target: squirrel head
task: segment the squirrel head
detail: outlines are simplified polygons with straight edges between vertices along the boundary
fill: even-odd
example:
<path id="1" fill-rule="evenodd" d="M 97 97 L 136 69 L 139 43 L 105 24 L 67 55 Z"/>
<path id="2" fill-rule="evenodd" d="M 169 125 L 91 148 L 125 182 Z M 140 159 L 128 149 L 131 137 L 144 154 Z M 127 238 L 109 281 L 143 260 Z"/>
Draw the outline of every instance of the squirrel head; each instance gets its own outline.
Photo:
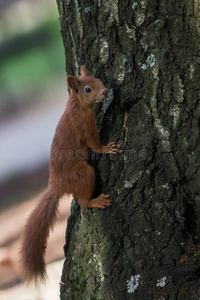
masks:
<path id="1" fill-rule="evenodd" d="M 107 95 L 107 90 L 103 84 L 100 80 L 91 76 L 90 77 L 90 72 L 83 66 L 81 66 L 80 71 L 81 76 L 78 77 L 80 78 L 73 77 L 75 76 L 69 75 L 67 77 L 67 84 L 71 92 L 69 93 L 74 92 L 81 102 L 82 102 L 87 105 L 92 105 L 99 102 L 102 102 Z"/>

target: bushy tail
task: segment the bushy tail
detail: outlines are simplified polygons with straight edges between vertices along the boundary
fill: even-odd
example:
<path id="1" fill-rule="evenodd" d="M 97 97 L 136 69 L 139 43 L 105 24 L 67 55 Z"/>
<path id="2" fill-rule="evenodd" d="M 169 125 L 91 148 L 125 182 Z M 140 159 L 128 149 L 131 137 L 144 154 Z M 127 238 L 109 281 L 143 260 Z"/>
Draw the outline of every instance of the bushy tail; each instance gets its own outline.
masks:
<path id="1" fill-rule="evenodd" d="M 39 203 L 37 207 L 33 211 L 29 217 L 26 224 L 22 243 L 21 252 L 21 261 L 25 280 L 29 283 L 34 280 L 36 284 L 39 281 L 44 281 L 46 276 L 46 267 L 44 257 L 46 246 L 47 240 L 49 233 L 50 229 L 52 229 L 54 224 L 56 220 L 59 200 L 59 196 L 52 192 L 51 188 L 49 188 L 42 195 Z"/>

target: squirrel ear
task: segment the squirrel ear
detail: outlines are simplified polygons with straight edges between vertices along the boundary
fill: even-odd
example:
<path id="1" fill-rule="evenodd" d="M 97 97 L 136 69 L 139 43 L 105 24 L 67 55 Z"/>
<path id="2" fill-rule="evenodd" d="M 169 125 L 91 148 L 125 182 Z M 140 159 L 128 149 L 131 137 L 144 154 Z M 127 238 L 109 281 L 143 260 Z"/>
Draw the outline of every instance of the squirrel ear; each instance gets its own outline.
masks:
<path id="1" fill-rule="evenodd" d="M 80 72 L 81 76 L 86 77 L 84 76 L 89 76 L 90 74 L 89 70 L 84 66 L 82 65 L 80 68 Z"/>
<path id="2" fill-rule="evenodd" d="M 79 80 L 73 76 L 72 75 L 68 75 L 67 78 L 67 83 L 68 87 L 76 92 L 78 92 Z"/>

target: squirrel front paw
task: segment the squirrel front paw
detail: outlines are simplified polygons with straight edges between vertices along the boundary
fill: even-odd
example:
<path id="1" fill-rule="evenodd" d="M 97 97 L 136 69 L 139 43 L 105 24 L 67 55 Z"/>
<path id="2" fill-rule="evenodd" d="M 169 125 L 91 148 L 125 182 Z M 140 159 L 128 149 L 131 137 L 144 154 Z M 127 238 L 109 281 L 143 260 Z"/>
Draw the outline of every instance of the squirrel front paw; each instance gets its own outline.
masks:
<path id="1" fill-rule="evenodd" d="M 116 143 L 114 142 L 109 143 L 106 147 L 105 145 L 103 148 L 103 153 L 110 154 L 122 153 L 123 151 L 119 149 L 118 148 Z"/>

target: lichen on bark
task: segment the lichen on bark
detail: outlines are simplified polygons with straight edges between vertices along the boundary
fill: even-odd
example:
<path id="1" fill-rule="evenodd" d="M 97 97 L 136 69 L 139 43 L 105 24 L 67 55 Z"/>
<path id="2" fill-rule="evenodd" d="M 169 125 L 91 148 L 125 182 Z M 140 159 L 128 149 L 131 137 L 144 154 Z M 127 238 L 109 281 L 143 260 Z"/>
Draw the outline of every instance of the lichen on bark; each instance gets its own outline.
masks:
<path id="1" fill-rule="evenodd" d="M 109 96 L 104 105 L 96 107 L 97 121 L 100 131 L 101 140 L 105 144 L 112 141 L 120 142 L 125 147 L 123 155 L 101 157 L 91 162 L 96 170 L 97 180 L 96 193 L 110 193 L 112 200 L 112 206 L 105 210 L 89 210 L 81 208 L 74 202 L 67 229 L 65 250 L 66 258 L 62 277 L 61 300 L 86 299 L 120 300 L 129 299 L 147 300 L 158 299 L 200 299 L 200 251 L 198 246 L 200 235 L 200 171 L 200 141 L 199 137 L 200 105 L 200 48 L 199 44 L 200 30 L 200 6 L 198 0 L 155 0 L 133 1 L 123 0 L 119 1 L 79 0 L 73 1 L 57 0 L 60 17 L 61 30 L 65 51 L 67 73 L 77 75 L 80 65 L 85 64 L 92 74 L 100 78 L 110 90 Z"/>

